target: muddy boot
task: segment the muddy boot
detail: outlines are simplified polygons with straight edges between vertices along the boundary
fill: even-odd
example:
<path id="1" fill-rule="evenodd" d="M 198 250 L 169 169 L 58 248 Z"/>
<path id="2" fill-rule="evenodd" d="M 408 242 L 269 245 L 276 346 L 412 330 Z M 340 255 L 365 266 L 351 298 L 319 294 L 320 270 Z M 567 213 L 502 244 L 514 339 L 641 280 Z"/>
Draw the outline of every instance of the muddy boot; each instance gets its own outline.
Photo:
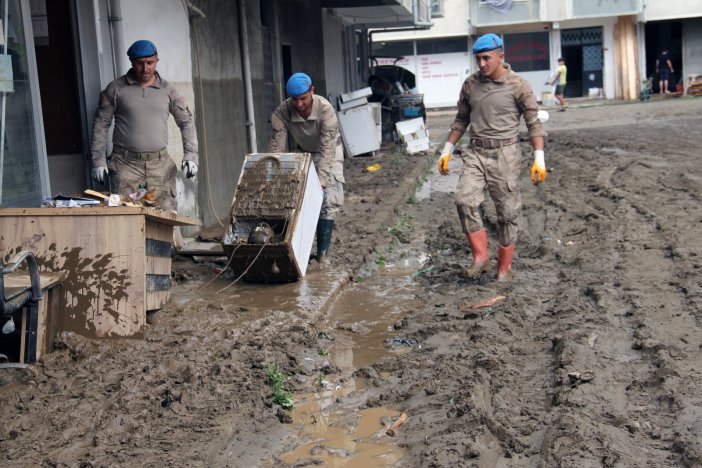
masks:
<path id="1" fill-rule="evenodd" d="M 499 249 L 498 256 L 498 260 L 497 281 L 507 283 L 511 282 L 512 278 L 511 264 L 515 246 L 516 245 L 512 244 L 506 247 L 500 246 Z"/>
<path id="2" fill-rule="evenodd" d="M 331 241 L 332 233 L 334 225 L 334 220 L 323 219 L 319 218 L 316 232 L 317 244 L 317 253 L 316 258 L 320 266 L 323 267 L 327 262 L 328 251 Z"/>
<path id="3" fill-rule="evenodd" d="M 489 271 L 491 267 L 491 263 L 487 251 L 487 234 L 484 228 L 480 230 L 467 235 L 473 259 L 470 268 L 462 270 L 465 277 L 473 279 L 479 278 L 483 273 Z"/>

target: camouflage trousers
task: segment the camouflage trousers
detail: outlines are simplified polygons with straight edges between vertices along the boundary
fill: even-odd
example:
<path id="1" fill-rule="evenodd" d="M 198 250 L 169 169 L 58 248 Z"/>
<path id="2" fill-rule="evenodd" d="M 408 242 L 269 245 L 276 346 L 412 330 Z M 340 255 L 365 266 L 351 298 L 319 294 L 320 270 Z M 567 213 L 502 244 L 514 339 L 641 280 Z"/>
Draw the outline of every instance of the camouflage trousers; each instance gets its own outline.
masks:
<path id="1" fill-rule="evenodd" d="M 135 159 L 126 154 L 121 154 L 115 149 L 108 160 L 108 165 L 111 188 L 111 192 L 126 195 L 136 192 L 141 184 L 148 191 L 155 191 L 156 206 L 167 212 L 177 212 L 176 181 L 177 166 L 167 152 L 163 150 L 154 158 L 147 160 Z"/>
<path id="2" fill-rule="evenodd" d="M 501 246 L 509 246 L 517 240 L 518 224 L 522 202 L 518 184 L 518 178 L 520 170 L 521 149 L 518 143 L 504 147 L 495 149 L 486 149 L 468 146 L 462 155 L 463 165 L 456 192 L 455 198 L 458 212 L 463 231 L 467 233 L 475 232 L 483 228 L 480 206 L 484 201 L 484 192 L 487 190 L 495 205 L 498 223 L 498 239 Z"/>

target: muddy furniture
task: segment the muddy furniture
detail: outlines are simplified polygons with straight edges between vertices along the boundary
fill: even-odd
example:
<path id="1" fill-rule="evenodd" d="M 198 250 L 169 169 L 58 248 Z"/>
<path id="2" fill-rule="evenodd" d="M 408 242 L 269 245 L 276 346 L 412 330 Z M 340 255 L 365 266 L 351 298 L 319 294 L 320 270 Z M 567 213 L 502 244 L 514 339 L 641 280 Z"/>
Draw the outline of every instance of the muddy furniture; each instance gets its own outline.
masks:
<path id="1" fill-rule="evenodd" d="M 258 153 L 247 155 L 234 196 L 230 213 L 230 222 L 222 242 L 226 254 L 230 260 L 230 266 L 236 276 L 250 282 L 293 282 L 305 276 L 323 198 L 323 192 L 311 156 L 307 153 Z"/>
<path id="2" fill-rule="evenodd" d="M 0 352 L 10 364 L 0 364 L 0 366 L 10 366 L 14 363 L 21 364 L 32 364 L 43 355 L 51 351 L 56 330 L 55 323 L 60 316 L 62 303 L 61 282 L 64 276 L 62 273 L 39 273 L 36 259 L 31 252 L 21 252 L 6 265 L 0 263 L 0 317 L 2 328 L 0 335 Z M 28 268 L 21 270 L 23 266 Z"/>
<path id="3" fill-rule="evenodd" d="M 168 301 L 170 285 L 173 226 L 200 224 L 197 220 L 156 209 L 140 207 L 112 207 L 108 208 L 48 208 L 0 209 L 0 257 L 7 260 L 20 251 L 29 251 L 35 254 L 41 272 L 63 272 L 64 310 L 57 325 L 61 331 L 73 331 L 87 336 L 104 337 L 140 336 L 146 319 L 146 311 L 160 308 Z"/>

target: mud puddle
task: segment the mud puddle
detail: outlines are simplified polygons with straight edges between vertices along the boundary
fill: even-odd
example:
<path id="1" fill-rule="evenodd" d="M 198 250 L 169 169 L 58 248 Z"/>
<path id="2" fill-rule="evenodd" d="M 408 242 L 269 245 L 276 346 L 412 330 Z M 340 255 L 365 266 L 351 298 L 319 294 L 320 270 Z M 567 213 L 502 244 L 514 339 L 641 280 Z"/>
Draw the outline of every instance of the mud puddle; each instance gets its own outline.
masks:
<path id="1" fill-rule="evenodd" d="M 402 458 L 404 451 L 393 438 L 386 434 L 386 428 L 401 414 L 397 410 L 385 407 L 359 409 L 366 399 L 364 378 L 354 376 L 355 371 L 374 363 L 390 353 L 407 353 L 420 344 L 410 342 L 396 332 L 393 325 L 410 312 L 417 304 L 415 296 L 416 286 L 414 278 L 427 259 L 415 245 L 400 245 L 396 242 L 378 255 L 365 271 L 366 276 L 361 276 L 338 297 L 321 329 L 330 331 L 333 338 L 328 349 L 320 350 L 320 355 L 341 371 L 337 374 L 320 378 L 319 392 L 295 395 L 296 406 L 291 414 L 303 444 L 279 457 L 284 463 L 300 465 L 324 462 L 325 466 L 346 467 L 391 466 Z"/>

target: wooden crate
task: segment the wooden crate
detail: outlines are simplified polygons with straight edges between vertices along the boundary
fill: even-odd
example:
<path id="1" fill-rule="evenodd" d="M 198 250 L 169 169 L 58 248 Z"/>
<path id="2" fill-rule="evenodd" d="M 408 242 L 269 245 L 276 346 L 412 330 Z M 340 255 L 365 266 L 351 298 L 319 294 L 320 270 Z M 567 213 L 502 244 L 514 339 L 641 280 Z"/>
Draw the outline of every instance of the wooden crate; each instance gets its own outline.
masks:
<path id="1" fill-rule="evenodd" d="M 107 208 L 50 208 L 0 209 L 0 253 L 6 261 L 19 251 L 28 250 L 36 255 L 41 271 L 63 272 L 64 310 L 58 325 L 61 330 L 72 331 L 88 336 L 101 337 L 141 336 L 146 318 L 146 311 L 162 308 L 169 298 L 173 225 L 199 225 L 198 220 L 150 208 L 138 207 L 111 207 Z"/>

